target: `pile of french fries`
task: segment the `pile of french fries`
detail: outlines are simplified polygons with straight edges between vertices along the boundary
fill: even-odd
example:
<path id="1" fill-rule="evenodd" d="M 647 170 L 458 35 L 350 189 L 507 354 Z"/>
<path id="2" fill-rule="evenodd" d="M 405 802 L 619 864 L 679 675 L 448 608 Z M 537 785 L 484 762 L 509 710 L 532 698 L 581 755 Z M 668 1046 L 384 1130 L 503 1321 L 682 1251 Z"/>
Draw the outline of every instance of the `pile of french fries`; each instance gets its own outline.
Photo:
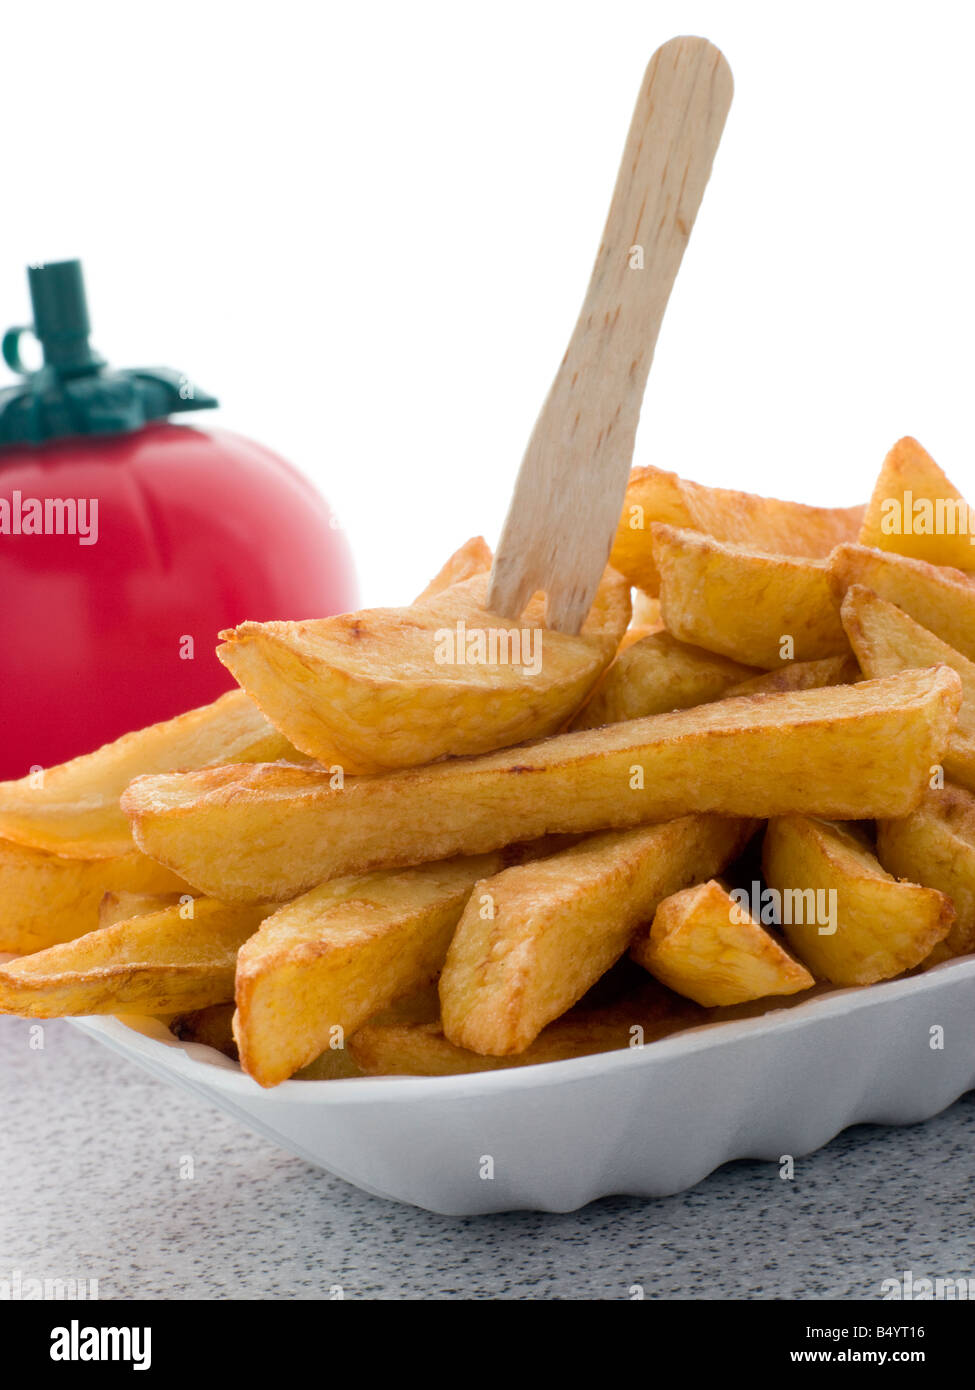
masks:
<path id="1" fill-rule="evenodd" d="M 241 686 L 209 706 L 125 737 L 84 757 L 0 786 L 0 952 L 0 1011 L 34 1017 L 105 1013 L 161 1017 L 177 1037 L 221 1048 L 259 1083 L 390 1074 L 442 1075 L 540 1063 L 651 1042 L 688 1027 L 787 1006 L 833 986 L 866 986 L 975 951 L 975 514 L 922 447 L 905 438 L 888 455 L 867 508 L 821 509 L 697 485 L 651 467 L 633 472 L 612 556 L 587 622 L 577 637 L 546 629 L 540 594 L 514 625 L 484 608 L 492 553 L 480 538 L 462 547 L 412 605 L 300 622 L 246 623 L 222 635 L 217 654 Z"/>

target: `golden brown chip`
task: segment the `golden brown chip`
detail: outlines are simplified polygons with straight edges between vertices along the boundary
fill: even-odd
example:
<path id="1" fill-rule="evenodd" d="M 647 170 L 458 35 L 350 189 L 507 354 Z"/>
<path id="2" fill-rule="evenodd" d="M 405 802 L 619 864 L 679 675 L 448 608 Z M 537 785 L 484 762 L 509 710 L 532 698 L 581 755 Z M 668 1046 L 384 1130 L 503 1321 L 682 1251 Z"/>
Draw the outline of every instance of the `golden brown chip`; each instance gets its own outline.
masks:
<path id="1" fill-rule="evenodd" d="M 228 692 L 211 704 L 134 732 L 81 757 L 48 769 L 41 769 L 20 780 L 0 783 L 0 837 L 26 846 L 83 859 L 116 858 L 130 853 L 133 847 L 128 823 L 118 804 L 120 796 L 134 776 L 242 762 L 267 762 L 282 758 L 305 760 L 271 724 L 242 690 Z"/>
<path id="2" fill-rule="evenodd" d="M 677 638 L 753 667 L 775 668 L 793 660 L 802 662 L 849 654 L 849 645 L 832 597 L 825 560 L 759 552 L 721 542 L 696 532 L 658 525 L 654 527 L 654 554 L 660 573 L 661 610 L 668 630 Z"/>
<path id="3" fill-rule="evenodd" d="M 857 538 L 864 511 L 862 507 L 839 509 L 819 507 L 762 497 L 728 489 L 706 487 L 652 466 L 633 469 L 609 563 L 633 583 L 652 595 L 658 592 L 659 576 L 655 561 L 652 525 L 656 521 L 705 533 L 720 541 L 744 545 L 760 551 L 819 558 L 827 555 L 834 546 Z"/>
<path id="4" fill-rule="evenodd" d="M 521 867 L 510 868 L 479 884 L 466 906 L 449 949 L 439 984 L 444 1033 L 452 1043 L 479 1053 L 502 1055 L 523 1051 L 547 1025 L 574 1004 L 622 956 L 640 923 L 650 918 L 663 897 L 721 870 L 741 851 L 757 824 L 712 816 L 688 816 L 662 824 L 594 836 L 564 852 Z"/>
<path id="5" fill-rule="evenodd" d="M 870 590 L 854 585 L 848 590 L 841 609 L 842 619 L 864 675 L 872 678 L 888 676 L 904 670 L 945 665 L 956 671 L 962 683 L 963 698 L 943 762 L 949 776 L 975 790 L 975 664 L 916 622 L 900 609 L 880 598 Z"/>
<path id="6" fill-rule="evenodd" d="M 760 673 L 729 688 L 724 694 L 729 697 L 823 688 L 828 686 L 854 683 L 862 677 L 859 668 L 853 656 L 835 656 L 816 661 L 796 662 L 773 671 Z"/>
<path id="7" fill-rule="evenodd" d="M 924 963 L 930 965 L 975 951 L 975 794 L 948 784 L 943 789 L 929 790 L 917 810 L 902 819 L 878 822 L 878 859 L 889 873 L 938 890 L 951 898 L 955 911 L 955 919 L 947 936 L 936 945 Z"/>
<path id="8" fill-rule="evenodd" d="M 764 847 L 763 863 L 768 886 L 782 896 L 782 929 L 792 949 L 817 977 L 841 985 L 862 985 L 888 979 L 920 964 L 949 932 L 955 915 L 950 899 L 936 890 L 896 880 L 883 869 L 874 855 L 848 829 L 795 814 L 770 821 Z"/>
<path id="9" fill-rule="evenodd" d="M 99 926 L 99 907 L 106 894 L 146 894 L 193 893 L 186 881 L 132 847 L 127 854 L 113 858 L 69 858 L 0 840 L 0 951 L 25 954 L 84 935 Z"/>
<path id="10" fill-rule="evenodd" d="M 191 1011 L 232 999 L 237 951 L 258 926 L 267 909 L 248 905 L 228 905 L 209 899 L 199 899 L 94 930 L 83 937 L 56 945 L 0 966 L 0 1012 L 35 1017 L 120 1013 L 151 1015 Z"/>
<path id="11" fill-rule="evenodd" d="M 197 1043 L 211 1047 L 235 1061 L 238 1055 L 232 1029 L 232 1022 L 235 1006 L 232 1000 L 176 1016 L 169 1024 L 170 1030 L 176 1038 L 181 1041 Z"/>
<path id="12" fill-rule="evenodd" d="M 414 602 L 418 604 L 443 592 L 454 585 L 490 571 L 493 559 L 492 551 L 482 536 L 477 536 L 469 540 L 453 553 Z"/>
<path id="13" fill-rule="evenodd" d="M 845 545 L 837 548 L 829 558 L 830 582 L 835 602 L 840 605 L 847 590 L 856 583 L 870 589 L 880 597 L 897 606 L 969 659 L 975 660 L 975 581 L 960 570 L 944 568 L 921 561 L 857 545 Z"/>
<path id="14" fill-rule="evenodd" d="M 638 935 L 631 948 L 631 957 L 672 990 L 704 1006 L 728 1006 L 771 996 L 791 995 L 814 987 L 814 977 L 781 946 L 720 883 L 713 880 L 674 893 L 659 904 L 650 928 Z"/>
<path id="15" fill-rule="evenodd" d="M 906 437 L 897 442 L 886 457 L 865 514 L 859 540 L 861 544 L 941 565 L 955 566 L 963 570 L 975 570 L 975 514 L 962 496 L 931 457 L 914 438 Z"/>
<path id="16" fill-rule="evenodd" d="M 484 607 L 488 576 L 481 575 L 405 609 L 375 609 L 308 622 L 246 623 L 226 634 L 217 655 L 273 721 L 302 751 L 349 776 L 423 764 L 441 757 L 485 752 L 556 732 L 580 707 L 616 651 L 630 616 L 629 585 L 608 570 L 580 635 L 571 636 L 543 627 L 544 600 L 538 595 L 516 622 L 496 616 Z"/>
<path id="17" fill-rule="evenodd" d="M 184 901 L 191 901 L 195 895 L 191 893 L 181 894 L 173 892 L 163 894 L 121 891 L 105 893 L 98 906 L 97 927 L 108 926 L 169 907 Z"/>
<path id="18" fill-rule="evenodd" d="M 497 871 L 500 856 L 487 855 L 415 868 L 336 880 L 322 885 L 275 912 L 241 950 L 237 963 L 235 1035 L 243 1068 L 263 1086 L 275 1086 L 327 1050 L 344 1050 L 345 1039 L 377 1012 L 434 979 L 440 970 L 453 932 L 476 881 Z"/>
<path id="19" fill-rule="evenodd" d="M 140 847 L 211 895 L 233 901 L 286 900 L 330 878 L 480 852 L 554 831 L 573 832 L 625 827 L 699 811 L 760 818 L 803 810 L 842 819 L 892 818 L 915 809 L 926 787 L 930 769 L 944 754 L 961 699 L 959 677 L 947 667 L 852 685 L 735 699 L 565 735 L 516 749 L 377 777 L 350 779 L 338 790 L 325 772 L 276 764 L 137 779 L 123 798 Z"/>
<path id="20" fill-rule="evenodd" d="M 646 636 L 626 647 L 609 668 L 590 700 L 573 722 L 573 729 L 585 729 L 701 704 L 720 698 L 732 687 L 754 674 L 754 669 L 681 642 L 665 630 Z"/>
<path id="21" fill-rule="evenodd" d="M 482 1055 L 450 1043 L 438 1021 L 373 1020 L 352 1037 L 350 1047 L 354 1060 L 366 1075 L 454 1075 L 566 1060 L 595 1053 L 641 1047 L 708 1020 L 708 1014 L 689 1001 L 677 997 L 652 979 L 628 988 L 621 997 L 594 1004 L 587 999 L 548 1026 L 523 1052 L 501 1056 Z"/>

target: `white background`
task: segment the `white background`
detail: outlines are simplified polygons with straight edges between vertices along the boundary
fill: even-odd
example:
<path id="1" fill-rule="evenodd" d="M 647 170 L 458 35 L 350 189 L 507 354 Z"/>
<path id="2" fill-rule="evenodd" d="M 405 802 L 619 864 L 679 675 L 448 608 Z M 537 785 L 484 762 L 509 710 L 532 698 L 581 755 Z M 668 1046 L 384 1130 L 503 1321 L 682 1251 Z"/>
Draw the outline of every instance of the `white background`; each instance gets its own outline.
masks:
<path id="1" fill-rule="evenodd" d="M 887 447 L 902 433 L 915 433 L 964 490 L 972 488 L 973 412 L 975 4 L 725 3 L 532 0 L 461 3 L 104 3 L 32 4 L 4 8 L 0 58 L 4 113 L 0 301 L 3 325 L 26 319 L 26 262 L 80 255 L 85 261 L 97 346 L 119 366 L 161 362 L 180 368 L 221 398 L 220 422 L 277 448 L 317 480 L 349 530 L 367 602 L 406 602 L 457 543 L 479 530 L 495 541 L 527 435 L 570 334 L 588 277 L 642 71 L 655 46 L 678 33 L 704 33 L 723 48 L 735 74 L 737 97 L 658 346 L 635 456 L 701 480 L 821 502 L 852 503 L 865 498 Z"/>

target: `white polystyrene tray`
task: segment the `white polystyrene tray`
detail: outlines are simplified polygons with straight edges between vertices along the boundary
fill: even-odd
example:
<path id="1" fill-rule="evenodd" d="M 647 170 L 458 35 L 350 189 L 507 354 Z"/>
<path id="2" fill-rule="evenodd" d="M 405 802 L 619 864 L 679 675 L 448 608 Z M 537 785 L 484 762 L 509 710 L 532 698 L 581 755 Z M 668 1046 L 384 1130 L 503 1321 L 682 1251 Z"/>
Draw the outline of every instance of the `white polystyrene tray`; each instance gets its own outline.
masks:
<path id="1" fill-rule="evenodd" d="M 862 989 L 837 991 L 751 1019 L 707 1025 L 643 1047 L 535 1066 L 453 1077 L 400 1077 L 329 1081 L 291 1081 L 264 1091 L 221 1054 L 203 1045 L 179 1043 L 154 1021 L 92 1017 L 74 1021 L 79 1028 L 153 1073 L 201 1095 L 291 1152 L 373 1194 L 458 1216 L 521 1208 L 566 1212 L 609 1193 L 659 1197 L 690 1187 L 726 1161 L 743 1158 L 771 1160 L 810 1153 L 848 1126 L 859 1123 L 906 1124 L 927 1119 L 975 1086 L 975 955 L 916 976 Z"/>

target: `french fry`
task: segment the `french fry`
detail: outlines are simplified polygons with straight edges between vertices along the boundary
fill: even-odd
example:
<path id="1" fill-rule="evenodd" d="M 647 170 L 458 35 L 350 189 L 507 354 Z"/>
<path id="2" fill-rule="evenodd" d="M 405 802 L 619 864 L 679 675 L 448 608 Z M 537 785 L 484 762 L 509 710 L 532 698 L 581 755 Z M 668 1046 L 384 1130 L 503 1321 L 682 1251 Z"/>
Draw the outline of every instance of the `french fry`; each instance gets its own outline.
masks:
<path id="1" fill-rule="evenodd" d="M 499 1056 L 479 1054 L 449 1042 L 439 1021 L 372 1020 L 353 1035 L 349 1047 L 355 1061 L 365 1075 L 452 1075 L 534 1065 L 592 1054 L 646 1045 L 708 1020 L 704 1011 L 667 991 L 654 980 L 648 980 L 617 1000 L 595 1006 L 584 1001 L 547 1026 L 523 1052 Z"/>
<path id="2" fill-rule="evenodd" d="M 592 697 L 573 722 L 573 729 L 586 729 L 702 704 L 720 698 L 729 688 L 754 674 L 754 669 L 682 642 L 664 630 L 644 637 L 625 648 L 609 668 Z"/>
<path id="3" fill-rule="evenodd" d="M 897 442 L 886 457 L 865 514 L 859 538 L 861 544 L 901 554 L 938 565 L 951 565 L 963 570 L 975 570 L 975 514 L 938 465 L 914 438 L 906 437 Z"/>
<path id="4" fill-rule="evenodd" d="M 658 825 L 597 835 L 568 850 L 532 864 L 510 868 L 481 883 L 463 911 L 444 964 L 439 986 L 444 1034 L 451 1043 L 478 1053 L 501 1056 L 524 1051 L 548 1023 L 562 1015 L 622 956 L 640 923 L 652 916 L 661 899 L 678 889 L 720 871 L 739 853 L 757 824 L 709 816 L 689 816 Z"/>
<path id="5" fill-rule="evenodd" d="M 631 600 L 632 610 L 631 625 L 637 625 L 648 628 L 659 629 L 662 625 L 662 618 L 660 610 L 659 598 L 651 596 L 638 588 L 632 590 Z"/>
<path id="6" fill-rule="evenodd" d="M 82 936 L 98 927 L 99 907 L 105 895 L 128 893 L 144 894 L 193 892 L 181 878 L 131 847 L 129 854 L 113 858 L 80 859 L 61 856 L 0 840 L 0 951 L 25 954 Z"/>
<path id="7" fill-rule="evenodd" d="M 845 545 L 837 548 L 830 557 L 828 565 L 835 603 L 839 606 L 847 590 L 856 583 L 870 589 L 880 597 L 896 605 L 937 636 L 971 660 L 975 660 L 975 582 L 960 570 L 943 568 L 926 562 L 861 546 Z"/>
<path id="8" fill-rule="evenodd" d="M 397 999 L 385 1009 L 379 1011 L 368 1020 L 369 1025 L 391 1023 L 425 1023 L 439 1021 L 440 1011 L 438 984 L 435 978 L 420 989 Z"/>
<path id="9" fill-rule="evenodd" d="M 534 745 L 377 777 L 349 779 L 338 789 L 326 772 L 277 764 L 139 778 L 122 798 L 140 848 L 206 893 L 230 901 L 286 900 L 330 878 L 486 851 L 553 831 L 578 832 L 630 826 L 698 811 L 759 818 L 802 810 L 838 819 L 891 818 L 913 811 L 926 787 L 929 768 L 943 756 L 961 699 L 960 678 L 948 667 L 845 686 L 736 699 L 555 737 Z"/>
<path id="10" fill-rule="evenodd" d="M 118 804 L 121 794 L 134 776 L 241 762 L 270 762 L 280 758 L 304 760 L 243 692 L 235 689 L 209 705 L 124 736 L 94 752 L 16 781 L 0 782 L 0 837 L 34 848 L 85 859 L 118 857 L 133 850 L 128 824 Z"/>
<path id="11" fill-rule="evenodd" d="M 368 1022 L 367 1027 L 408 1026 L 433 1022 L 439 1019 L 439 1001 L 435 983 L 395 1001 L 392 1005 L 373 1016 Z M 361 1077 L 366 1075 L 356 1060 L 350 1041 L 348 1045 L 327 1048 L 313 1061 L 295 1073 L 295 1080 L 332 1080 Z"/>
<path id="12" fill-rule="evenodd" d="M 862 677 L 859 668 L 853 656 L 835 656 L 815 661 L 795 662 L 775 670 L 758 674 L 728 688 L 724 693 L 727 698 L 749 695 L 766 694 L 786 691 L 807 690 L 854 683 Z"/>
<path id="13" fill-rule="evenodd" d="M 440 970 L 452 935 L 476 881 L 495 873 L 500 864 L 500 856 L 486 855 L 411 869 L 336 880 L 320 886 L 274 913 L 241 951 L 237 966 L 235 1035 L 243 1068 L 264 1087 L 276 1085 L 323 1053 L 337 1037 L 342 1042 L 379 1010 L 430 981 Z"/>
<path id="14" fill-rule="evenodd" d="M 178 905 L 98 929 L 78 939 L 53 946 L 0 966 L 0 1013 L 14 1013 L 31 1018 L 104 1013 L 157 1014 L 195 1010 L 232 999 L 237 950 L 256 929 L 267 912 L 259 907 L 223 904 L 212 900 L 195 900 L 191 913 Z"/>
<path id="15" fill-rule="evenodd" d="M 233 1037 L 232 1023 L 235 1007 L 233 1001 L 210 1005 L 188 1013 L 177 1015 L 169 1024 L 171 1033 L 180 1041 L 197 1043 L 211 1047 L 235 1061 L 238 1059 L 236 1043 Z"/>
<path id="16" fill-rule="evenodd" d="M 631 623 L 621 639 L 618 649 L 618 654 L 622 653 L 635 643 L 661 630 L 662 625 L 645 626 L 641 625 L 637 626 Z"/>
<path id="17" fill-rule="evenodd" d="M 363 774 L 422 764 L 443 756 L 484 752 L 554 733 L 572 717 L 614 655 L 630 617 L 629 589 L 621 577 L 608 570 L 586 623 L 577 637 L 542 628 L 543 600 L 538 595 L 515 623 L 491 614 L 483 607 L 488 577 L 481 575 L 405 609 L 377 609 L 301 623 L 246 623 L 227 633 L 217 655 L 273 721 L 303 751 L 346 774 Z"/>
<path id="18" fill-rule="evenodd" d="M 670 895 L 659 904 L 651 926 L 638 935 L 630 949 L 630 956 L 666 986 L 704 1006 L 728 1006 L 770 996 L 790 995 L 814 987 L 814 977 L 738 904 L 719 882 L 711 880 Z"/>
<path id="19" fill-rule="evenodd" d="M 414 602 L 418 604 L 443 592 L 449 588 L 483 573 L 490 571 L 493 559 L 492 551 L 482 536 L 472 538 L 454 552 Z"/>
<path id="20" fill-rule="evenodd" d="M 174 1036 L 181 1041 L 199 1043 L 214 1048 L 233 1060 L 238 1061 L 237 1045 L 233 1032 L 234 1002 L 227 1002 L 173 1017 L 169 1027 Z M 403 1024 L 433 1021 L 439 1017 L 439 1001 L 435 985 L 397 1001 L 368 1020 L 370 1025 Z M 343 1046 L 329 1046 L 318 1057 L 294 1074 L 296 1080 L 331 1080 L 364 1076 L 343 1039 Z"/>
<path id="21" fill-rule="evenodd" d="M 956 724 L 943 759 L 948 775 L 970 789 L 975 789 L 975 664 L 916 622 L 900 609 L 880 598 L 870 590 L 854 585 L 848 590 L 841 609 L 842 620 L 864 674 L 869 677 L 889 676 L 899 671 L 943 664 L 955 670 L 960 677 L 963 695 Z"/>
<path id="22" fill-rule="evenodd" d="M 720 541 L 746 545 L 760 551 L 819 558 L 825 556 L 836 544 L 857 539 L 864 508 L 831 509 L 766 498 L 732 490 L 706 487 L 652 466 L 633 470 L 609 563 L 633 583 L 654 596 L 658 591 L 659 576 L 655 561 L 652 526 L 655 521 L 704 533 Z"/>
<path id="23" fill-rule="evenodd" d="M 626 998 L 598 1008 L 589 1005 L 588 998 L 549 1025 L 524 1052 L 499 1057 L 478 1054 L 448 1042 L 438 1019 L 404 1021 L 385 1017 L 372 1020 L 351 1038 L 350 1051 L 364 1075 L 455 1075 L 525 1066 L 638 1047 L 702 1025 L 718 1024 L 790 1009 L 833 989 L 825 983 L 796 995 L 767 997 L 742 1004 L 705 1009 L 667 990 L 648 976 L 644 989 L 631 989 Z M 659 991 L 659 997 L 644 994 L 645 989 Z"/>
<path id="24" fill-rule="evenodd" d="M 437 1076 L 459 1075 L 533 1065 L 616 1049 L 627 1045 L 623 1028 L 599 1029 L 587 1024 L 574 1025 L 559 1019 L 526 1052 L 502 1057 L 481 1055 L 456 1046 L 447 1039 L 439 1022 L 420 1024 L 369 1024 L 360 1029 L 350 1041 L 350 1053 L 363 1075 L 378 1076 L 398 1075 Z"/>
<path id="25" fill-rule="evenodd" d="M 943 893 L 911 883 L 899 882 L 885 871 L 872 853 L 848 829 L 799 815 L 770 820 L 762 858 L 768 886 L 782 895 L 784 934 L 795 953 L 817 977 L 839 985 L 866 985 L 890 978 L 920 964 L 949 932 L 955 915 L 951 900 Z"/>
<path id="26" fill-rule="evenodd" d="M 955 919 L 946 937 L 936 945 L 923 964 L 928 966 L 975 951 L 975 794 L 949 784 L 942 789 L 929 790 L 917 810 L 902 819 L 878 822 L 878 859 L 889 873 L 940 891 L 950 897 L 955 909 Z"/>
<path id="27" fill-rule="evenodd" d="M 177 1015 L 170 1024 L 170 1030 L 179 1041 L 196 1043 L 211 1047 L 234 1061 L 240 1061 L 232 1026 L 235 1008 L 232 1002 L 212 1006 L 186 1014 Z M 360 1077 L 366 1074 L 357 1065 L 348 1046 L 334 1049 L 328 1048 L 305 1067 L 295 1073 L 295 1078 L 302 1080 L 332 1080 Z"/>
<path id="28" fill-rule="evenodd" d="M 189 893 L 181 895 L 175 892 L 166 894 L 124 891 L 106 892 L 98 905 L 97 918 L 97 927 L 104 927 L 139 916 L 143 916 L 189 900 L 196 895 Z"/>
<path id="29" fill-rule="evenodd" d="M 826 563 L 822 560 L 758 552 L 718 541 L 700 533 L 657 524 L 652 528 L 655 559 L 660 571 L 661 610 L 667 629 L 678 638 L 752 667 L 777 668 L 787 661 L 807 661 L 848 654 L 849 648 L 830 590 Z"/>
<path id="30" fill-rule="evenodd" d="M 621 653 L 634 643 L 662 629 L 663 625 L 658 599 L 645 594 L 642 590 L 634 589 L 632 593 L 632 614 L 630 623 L 620 642 L 619 653 Z"/>
<path id="31" fill-rule="evenodd" d="M 349 1046 L 339 1048 L 327 1048 L 317 1057 L 294 1074 L 294 1079 L 305 1081 L 329 1081 L 360 1078 L 366 1074 L 358 1065 Z"/>

